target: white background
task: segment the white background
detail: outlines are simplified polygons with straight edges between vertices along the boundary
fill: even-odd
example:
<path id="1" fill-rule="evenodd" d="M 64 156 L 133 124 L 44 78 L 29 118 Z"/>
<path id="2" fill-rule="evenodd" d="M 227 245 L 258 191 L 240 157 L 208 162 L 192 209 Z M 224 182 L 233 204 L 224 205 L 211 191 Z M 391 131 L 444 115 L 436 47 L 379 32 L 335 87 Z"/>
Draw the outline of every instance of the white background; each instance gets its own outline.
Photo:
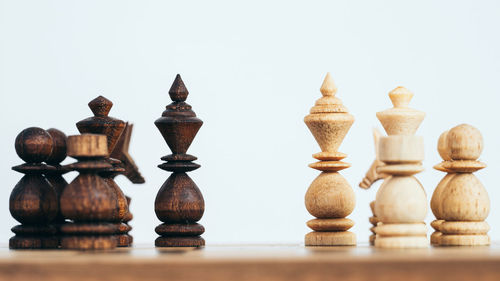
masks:
<path id="1" fill-rule="evenodd" d="M 155 195 L 169 174 L 155 167 L 170 151 L 153 123 L 170 101 L 168 91 L 176 73 L 181 73 L 190 94 L 188 100 L 200 118 L 205 122 L 188 153 L 198 156 L 202 168 L 190 174 L 203 192 L 206 203 L 206 212 L 201 222 L 207 230 L 204 236 L 208 244 L 243 243 L 301 243 L 308 230 L 304 223 L 311 218 L 303 203 L 306 189 L 319 172 L 306 166 L 315 160 L 310 156 L 320 150 L 302 120 L 320 94 L 319 89 L 326 71 L 330 71 L 339 89 L 338 95 L 356 119 L 340 150 L 348 154 L 346 161 L 352 163 L 352 168 L 341 171 L 355 189 L 358 205 L 350 216 L 356 223 L 353 229 L 360 242 L 366 242 L 369 235 L 369 202 L 374 199 L 378 184 L 368 191 L 356 187 L 374 158 L 371 127 L 381 127 L 374 114 L 391 106 L 387 93 L 401 84 L 415 93 L 411 106 L 426 112 L 427 116 L 417 134 L 425 136 L 426 170 L 418 175 L 429 197 L 443 174 L 431 168 L 440 161 L 436 148 L 437 139 L 441 132 L 461 123 L 473 124 L 483 132 L 485 147 L 481 160 L 489 166 L 476 174 L 489 192 L 492 203 L 489 219 L 492 240 L 500 240 L 498 172 L 500 168 L 499 98 L 500 50 L 500 1 L 311 1 L 293 2 L 249 1 L 245 3 L 210 1 L 0 1 L 0 130 L 1 134 L 0 243 L 7 243 L 15 223 L 8 211 L 8 195 L 22 175 L 11 170 L 11 166 L 23 163 L 14 152 L 14 140 L 19 131 L 29 126 L 56 127 L 69 134 L 78 134 L 74 123 L 92 115 L 86 104 L 98 95 L 103 95 L 115 103 L 110 115 L 134 122 L 135 130 L 130 151 L 147 180 L 147 184 L 134 186 L 123 177 L 116 178 L 125 193 L 132 196 L 133 232 L 137 243 L 152 245 L 155 238 L 154 227 L 159 224 L 153 210 Z M 434 217 L 429 211 L 427 221 Z"/>

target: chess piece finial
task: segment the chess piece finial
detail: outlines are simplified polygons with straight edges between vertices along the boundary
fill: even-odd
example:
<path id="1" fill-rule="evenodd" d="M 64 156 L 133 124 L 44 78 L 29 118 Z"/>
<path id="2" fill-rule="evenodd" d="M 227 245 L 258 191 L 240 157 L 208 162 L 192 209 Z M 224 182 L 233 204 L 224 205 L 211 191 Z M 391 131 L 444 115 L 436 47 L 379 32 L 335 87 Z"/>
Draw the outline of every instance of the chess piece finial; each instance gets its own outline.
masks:
<path id="1" fill-rule="evenodd" d="M 479 180 L 473 173 L 487 166 L 477 160 L 480 156 L 484 146 L 482 136 L 479 130 L 471 125 L 461 124 L 444 133 L 438 141 L 438 150 L 444 161 L 436 166 L 437 169 L 448 173 L 440 182 L 434 192 L 431 202 L 431 207 L 436 218 L 433 227 L 437 230 L 434 244 L 445 246 L 481 246 L 490 244 L 490 238 L 487 233 L 491 227 L 485 222 L 490 210 L 490 201 L 487 191 Z"/>
<path id="2" fill-rule="evenodd" d="M 64 234 L 61 239 L 61 247 L 65 249 L 91 250 L 102 249 L 114 249 L 117 245 L 117 239 L 115 234 L 118 233 L 121 219 L 119 201 L 116 193 L 98 173 L 112 169 L 112 165 L 105 159 L 108 155 L 107 140 L 106 135 L 92 134 L 84 134 L 67 137 L 67 154 L 79 161 L 69 165 L 67 169 L 79 171 L 79 175 L 63 190 L 60 201 L 61 213 L 72 222 L 61 225 L 61 232 Z"/>
<path id="3" fill-rule="evenodd" d="M 184 84 L 183 80 L 181 78 L 180 74 L 177 74 L 175 79 L 169 91 L 169 94 L 172 101 L 179 102 L 185 102 L 189 93 L 187 89 Z"/>
<path id="4" fill-rule="evenodd" d="M 331 76 L 329 72 L 328 71 L 321 86 L 320 91 L 321 92 L 323 96 L 335 96 L 335 95 L 337 92 L 337 88 L 332 77 Z"/>
<path id="5" fill-rule="evenodd" d="M 78 122 L 76 125 L 80 133 L 85 134 L 85 133 L 94 134 L 102 134 L 107 137 L 108 155 L 112 152 L 125 127 L 125 122 L 121 120 L 108 116 L 113 104 L 111 101 L 101 96 L 100 96 L 88 103 L 89 107 L 94 114 L 94 116 L 85 119 Z"/>
<path id="6" fill-rule="evenodd" d="M 335 94 L 337 90 L 329 73 L 324 80 L 321 90 L 323 97 L 316 101 L 315 106 L 310 110 L 310 114 L 305 117 L 304 121 L 323 151 L 312 156 L 320 161 L 309 165 L 310 167 L 321 171 L 320 175 L 310 184 L 305 196 L 305 203 L 307 211 L 316 218 L 306 223 L 313 231 L 305 236 L 305 246 L 356 245 L 356 237 L 354 233 L 348 231 L 355 223 L 351 220 L 346 218 L 355 208 L 355 195 L 350 185 L 338 171 L 350 167 L 350 164 L 340 161 L 347 156 L 337 150 L 354 121 L 354 117 L 347 112 L 340 99 L 336 98 Z"/>
<path id="7" fill-rule="evenodd" d="M 397 87 L 389 93 L 389 95 L 394 107 L 381 112 L 377 112 L 377 117 L 380 121 L 388 135 L 414 135 L 425 117 L 425 113 L 408 107 L 409 103 L 414 95 L 404 87 Z"/>
<path id="8" fill-rule="evenodd" d="M 204 233 L 204 227 L 197 223 L 202 217 L 204 212 L 204 200 L 201 192 L 192 179 L 185 172 L 193 171 L 201 166 L 192 162 L 197 157 L 186 154 L 187 150 L 203 123 L 196 115 L 189 105 L 185 102 L 188 92 L 180 76 L 178 74 L 169 92 L 172 102 L 168 105 L 160 118 L 156 120 L 155 124 L 173 153 L 160 159 L 168 162 L 158 165 L 161 169 L 172 172 L 160 189 L 155 200 L 155 213 L 159 220 L 164 222 L 154 230 L 160 235 L 155 242 L 156 247 L 197 247 L 205 245 L 205 241 L 200 235 Z"/>
<path id="9" fill-rule="evenodd" d="M 15 147 L 17 155 L 27 163 L 13 167 L 12 170 L 25 174 L 14 188 L 11 193 L 9 200 L 9 209 L 12 217 L 22 224 L 11 228 L 16 235 L 9 240 L 9 247 L 12 249 L 30 249 L 57 248 L 58 244 L 58 240 L 56 236 L 57 229 L 51 224 L 55 218 L 58 212 L 58 207 L 57 196 L 55 191 L 43 175 L 49 171 L 56 169 L 52 166 L 41 163 L 49 158 L 53 149 L 53 139 L 47 131 L 37 127 L 30 127 L 19 133 L 15 141 Z"/>

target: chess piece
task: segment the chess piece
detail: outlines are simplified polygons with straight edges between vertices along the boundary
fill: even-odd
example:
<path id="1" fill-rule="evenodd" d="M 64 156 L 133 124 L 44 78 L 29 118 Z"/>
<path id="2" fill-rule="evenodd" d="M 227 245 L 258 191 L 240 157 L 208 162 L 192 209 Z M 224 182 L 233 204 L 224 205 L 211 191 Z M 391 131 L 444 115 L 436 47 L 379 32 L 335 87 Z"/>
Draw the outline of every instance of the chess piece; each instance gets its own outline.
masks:
<path id="1" fill-rule="evenodd" d="M 485 221 L 489 213 L 490 203 L 488 193 L 482 184 L 473 173 L 486 167 L 484 163 L 477 161 L 483 149 L 483 139 L 479 130 L 472 126 L 463 123 L 443 133 L 438 142 L 438 150 L 444 161 L 434 167 L 447 173 L 435 189 L 431 202 L 431 207 L 436 218 L 433 223 L 437 232 L 434 236 L 434 244 L 444 246 L 481 246 L 490 244 L 490 238 L 487 233 L 491 229 Z"/>
<path id="2" fill-rule="evenodd" d="M 79 161 L 66 166 L 70 170 L 75 170 L 80 173 L 62 192 L 60 200 L 60 206 L 63 216 L 72 221 L 62 225 L 60 231 L 64 234 L 61 239 L 61 247 L 65 249 L 94 250 L 114 249 L 117 245 L 117 237 L 123 216 L 117 192 L 99 175 L 114 168 L 107 158 L 109 154 L 106 136 L 94 134 L 83 134 L 67 137 L 67 154 Z"/>
<path id="3" fill-rule="evenodd" d="M 57 248 L 58 244 L 57 231 L 56 227 L 51 224 L 55 218 L 58 212 L 57 196 L 55 191 L 47 180 L 43 175 L 51 170 L 56 170 L 53 166 L 47 165 L 41 162 L 48 160 L 51 155 L 53 147 L 53 140 L 50 134 L 41 128 L 31 127 L 24 130 L 16 137 L 15 144 L 16 154 L 27 163 L 11 168 L 16 171 L 25 174 L 12 191 L 9 201 L 9 209 L 12 217 L 22 224 L 11 228 L 16 235 L 9 240 L 9 248 L 14 249 L 36 249 Z"/>
<path id="4" fill-rule="evenodd" d="M 133 124 L 130 124 L 127 122 L 124 130 L 117 142 L 110 156 L 112 158 L 120 160 L 124 169 L 123 175 L 129 179 L 132 183 L 137 184 L 141 184 L 145 182 L 145 181 L 133 159 L 129 153 L 129 147 L 133 128 Z M 127 212 L 123 221 L 127 226 L 127 231 L 121 235 L 119 241 L 119 246 L 129 246 L 132 244 L 133 238 L 129 233 L 132 228 L 129 224 L 133 217 L 132 213 L 130 211 L 130 204 L 131 198 L 125 195 L 127 202 Z M 119 175 L 115 173 L 112 176 Z"/>
<path id="5" fill-rule="evenodd" d="M 419 181 L 413 176 L 423 170 L 422 163 L 424 156 L 423 138 L 414 135 L 424 118 L 426 113 L 407 107 L 414 94 L 403 87 L 397 87 L 388 94 L 394 107 L 376 114 L 382 124 L 388 136 L 381 137 L 379 141 L 377 158 L 385 164 L 377 168 L 377 173 L 383 173 L 389 175 L 382 184 L 377 193 L 375 203 L 375 212 L 379 220 L 378 225 L 374 228 L 376 235 L 375 246 L 382 248 L 414 248 L 427 247 L 429 243 L 426 236 L 426 227 L 424 221 L 427 211 L 427 203 L 425 191 Z"/>
<path id="6" fill-rule="evenodd" d="M 338 171 L 350 167 L 350 164 L 340 161 L 348 155 L 337 151 L 354 121 L 354 118 L 347 110 L 336 96 L 337 88 L 328 72 L 321 87 L 322 97 L 316 101 L 315 106 L 311 108 L 310 114 L 305 117 L 304 121 L 323 151 L 312 155 L 319 161 L 308 166 L 321 171 L 320 175 L 310 184 L 305 196 L 305 204 L 308 212 L 316 218 L 307 222 L 308 227 L 314 230 L 305 236 L 305 246 L 314 246 L 356 245 L 356 237 L 354 233 L 348 231 L 355 223 L 351 220 L 346 218 L 355 208 L 355 195 L 350 185 Z"/>
<path id="7" fill-rule="evenodd" d="M 66 150 L 67 150 L 66 143 L 67 138 L 65 134 L 59 130 L 52 128 L 47 130 L 51 137 L 53 141 L 53 145 L 52 152 L 48 159 L 45 162 L 49 165 L 53 166 L 55 168 L 46 172 L 45 176 L 47 180 L 55 190 L 57 197 L 57 203 L 59 207 L 59 200 L 63 190 L 68 184 L 62 175 L 68 172 L 64 167 L 59 164 L 67 157 Z M 56 223 L 64 223 L 65 220 L 59 209 L 59 211 L 54 221 Z"/>
<path id="8" fill-rule="evenodd" d="M 113 104 L 112 102 L 102 96 L 99 96 L 87 104 L 95 115 L 78 122 L 76 125 L 80 133 L 102 134 L 107 137 L 108 156 L 114 150 L 117 143 L 125 130 L 126 124 L 124 121 L 108 116 Z M 106 170 L 101 170 L 100 174 L 106 182 L 115 192 L 119 201 L 120 215 L 121 220 L 124 219 L 128 210 L 127 200 L 123 192 L 114 180 L 114 178 L 122 172 L 124 172 L 123 164 L 120 160 L 108 157 L 106 159 L 112 166 Z M 119 239 L 118 246 L 123 247 L 130 246 L 130 241 L 128 241 L 128 233 L 131 228 L 125 224 L 121 224 L 119 233 L 117 233 Z"/>
<path id="9" fill-rule="evenodd" d="M 381 179 L 384 179 L 389 175 L 377 172 L 378 167 L 384 166 L 385 164 L 377 158 L 378 154 L 378 145 L 381 134 L 377 129 L 373 129 L 374 143 L 376 157 L 369 169 L 365 175 L 365 176 L 359 185 L 360 188 L 366 189 L 370 188 L 375 182 Z M 369 221 L 373 226 L 369 229 L 372 233 L 369 238 L 370 245 L 374 245 L 376 235 L 374 230 L 377 225 L 379 221 L 375 213 L 375 201 L 370 202 L 370 208 L 373 216 L 369 217 Z"/>
<path id="10" fill-rule="evenodd" d="M 447 173 L 446 175 L 438 184 L 432 195 L 430 204 L 432 212 L 437 219 L 431 222 L 431 226 L 435 231 L 431 235 L 430 240 L 432 245 L 439 245 L 440 237 L 442 234 L 439 230 L 439 226 L 443 221 L 440 209 L 441 199 L 441 194 L 444 188 L 452 177 L 456 174 L 442 167 L 444 162 L 439 164 L 434 166 L 434 169 Z M 440 136 L 438 140 L 438 144 L 437 148 L 440 155 L 443 161 L 450 161 L 452 160 L 449 155 L 449 150 L 447 144 L 447 137 L 448 131 L 444 131 Z"/>
<path id="11" fill-rule="evenodd" d="M 167 163 L 159 164 L 159 168 L 172 173 L 162 186 L 157 195 L 155 202 L 155 212 L 158 219 L 164 223 L 156 227 L 155 232 L 160 235 L 155 242 L 156 247 L 197 247 L 206 245 L 204 239 L 200 236 L 204 231 L 204 227 L 196 222 L 202 218 L 204 211 L 204 200 L 202 194 L 195 183 L 186 173 L 197 169 L 201 166 L 192 162 L 198 158 L 186 153 L 193 140 L 203 123 L 196 115 L 189 104 L 185 102 L 189 93 L 186 88 L 178 73 L 169 91 L 172 103 L 168 105 L 160 118 L 154 122 L 173 154 L 161 157 Z"/>

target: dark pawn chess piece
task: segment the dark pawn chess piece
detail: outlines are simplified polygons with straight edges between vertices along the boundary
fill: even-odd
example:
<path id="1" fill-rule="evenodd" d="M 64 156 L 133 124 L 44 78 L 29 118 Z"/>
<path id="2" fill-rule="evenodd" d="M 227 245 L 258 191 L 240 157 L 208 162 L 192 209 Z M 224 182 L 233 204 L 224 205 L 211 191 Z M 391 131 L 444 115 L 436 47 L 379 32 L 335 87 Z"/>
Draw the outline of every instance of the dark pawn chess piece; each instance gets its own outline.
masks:
<path id="1" fill-rule="evenodd" d="M 60 206 L 63 216 L 72 221 L 61 226 L 61 231 L 64 235 L 61 239 L 61 247 L 65 249 L 94 250 L 112 249 L 117 246 L 117 234 L 121 226 L 119 222 L 123 219 L 120 203 L 116 191 L 99 175 L 113 168 L 107 159 L 108 152 L 106 136 L 94 134 L 83 134 L 75 136 L 69 136 L 67 140 L 67 154 L 79 161 L 66 166 L 69 170 L 77 170 L 80 174 L 63 190 L 60 200 Z"/>
<path id="2" fill-rule="evenodd" d="M 9 205 L 9 209 L 12 216 L 22 224 L 11 228 L 16 235 L 9 240 L 9 248 L 14 249 L 37 249 L 58 248 L 57 228 L 50 223 L 55 219 L 58 212 L 58 205 L 56 192 L 43 175 L 51 170 L 56 168 L 42 163 L 50 157 L 53 147 L 53 140 L 49 133 L 41 128 L 31 127 L 24 130 L 16 137 L 15 144 L 16 154 L 27 163 L 11 168 L 16 171 L 25 174 L 21 180 L 15 186 L 10 196 Z"/>
<path id="3" fill-rule="evenodd" d="M 48 159 L 44 161 L 49 165 L 53 166 L 55 169 L 47 171 L 45 174 L 47 180 L 55 190 L 57 197 L 57 203 L 59 206 L 59 200 L 63 190 L 68 184 L 62 175 L 68 172 L 64 167 L 59 164 L 67 157 L 66 150 L 67 152 L 66 140 L 67 138 L 65 134 L 59 130 L 52 128 L 47 130 L 53 140 L 52 145 L 52 152 Z M 65 220 L 59 209 L 59 211 L 53 223 L 64 223 Z"/>
<path id="4" fill-rule="evenodd" d="M 160 159 L 168 162 L 159 165 L 158 167 L 169 172 L 173 172 L 160 189 L 155 200 L 155 212 L 158 218 L 164 223 L 156 227 L 155 231 L 160 235 L 155 242 L 156 247 L 197 247 L 205 245 L 205 241 L 200 235 L 205 231 L 203 226 L 197 223 L 201 218 L 204 212 L 204 199 L 195 182 L 185 173 L 196 169 L 201 166 L 191 161 L 198 159 L 194 156 L 186 154 L 189 147 L 203 123 L 192 110 L 190 105 L 185 102 L 188 92 L 180 76 L 178 74 L 170 89 L 169 93 L 172 103 L 167 106 L 161 117 L 154 122 L 173 153 Z"/>
<path id="5" fill-rule="evenodd" d="M 108 169 L 102 170 L 100 174 L 106 182 L 114 191 L 118 199 L 120 212 L 119 213 L 120 218 L 119 223 L 123 220 L 128 212 L 128 207 L 126 197 L 121 189 L 114 180 L 114 177 L 125 171 L 122 163 L 119 159 L 110 158 L 109 156 L 114 149 L 117 143 L 124 131 L 126 124 L 124 121 L 108 116 L 113 104 L 112 102 L 102 96 L 99 96 L 87 104 L 95 115 L 78 122 L 76 125 L 80 133 L 101 134 L 107 136 L 108 156 L 106 159 L 112 166 Z M 125 224 L 120 224 L 118 227 L 118 246 L 123 247 L 131 246 L 127 234 L 130 229 L 130 227 Z"/>

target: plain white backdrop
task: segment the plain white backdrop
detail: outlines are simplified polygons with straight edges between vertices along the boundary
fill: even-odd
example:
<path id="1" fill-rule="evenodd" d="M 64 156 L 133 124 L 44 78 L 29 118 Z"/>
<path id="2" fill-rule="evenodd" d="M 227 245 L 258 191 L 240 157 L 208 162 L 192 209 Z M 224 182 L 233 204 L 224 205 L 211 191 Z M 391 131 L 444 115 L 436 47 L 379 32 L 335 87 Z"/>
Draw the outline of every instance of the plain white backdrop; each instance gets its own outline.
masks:
<path id="1" fill-rule="evenodd" d="M 417 134 L 425 136 L 426 170 L 417 176 L 425 187 L 429 201 L 433 190 L 444 174 L 431 168 L 441 160 L 435 147 L 441 132 L 461 123 L 469 123 L 480 129 L 485 140 L 485 148 L 481 160 L 489 166 L 476 174 L 489 192 L 492 204 L 489 218 L 492 240 L 500 240 L 500 217 L 498 172 L 500 168 L 500 131 L 498 126 L 500 99 L 500 1 L 274 1 L 15 1 L 0 0 L 0 145 L 2 154 L 0 199 L 0 244 L 5 244 L 12 235 L 10 228 L 16 224 L 8 210 L 9 194 L 22 175 L 11 170 L 11 166 L 22 164 L 14 149 L 14 139 L 21 130 L 30 126 L 59 128 L 69 135 L 78 133 L 74 123 L 92 115 L 86 104 L 98 95 L 103 95 L 115 103 L 110 115 L 134 123 L 135 129 L 130 150 L 147 181 L 145 185 L 133 185 L 121 175 L 117 180 L 125 193 L 132 196 L 133 234 L 137 243 L 151 245 L 156 237 L 153 229 L 160 223 L 154 213 L 154 200 L 157 192 L 169 174 L 156 167 L 170 151 L 153 123 L 170 101 L 168 91 L 176 73 L 180 73 L 190 93 L 188 101 L 204 123 L 188 152 L 197 156 L 202 167 L 190 174 L 204 194 L 207 209 L 201 223 L 206 227 L 206 244 L 246 243 L 301 243 L 308 229 L 304 223 L 311 218 L 304 206 L 304 193 L 319 172 L 306 166 L 315 160 L 310 156 L 320 150 L 302 119 L 320 95 L 319 88 L 326 72 L 330 71 L 339 89 L 338 95 L 356 119 L 339 151 L 349 154 L 345 161 L 352 163 L 352 168 L 341 171 L 355 190 L 358 205 L 349 217 L 357 223 L 352 230 L 358 235 L 358 242 L 366 242 L 369 235 L 369 202 L 373 200 L 379 184 L 367 191 L 356 187 L 374 158 L 372 127 L 382 128 L 374 114 L 392 106 L 386 93 L 401 84 L 415 93 L 411 106 L 428 113 Z M 427 223 L 434 218 L 429 210 Z M 75 177 L 73 173 L 67 175 L 68 181 Z"/>

